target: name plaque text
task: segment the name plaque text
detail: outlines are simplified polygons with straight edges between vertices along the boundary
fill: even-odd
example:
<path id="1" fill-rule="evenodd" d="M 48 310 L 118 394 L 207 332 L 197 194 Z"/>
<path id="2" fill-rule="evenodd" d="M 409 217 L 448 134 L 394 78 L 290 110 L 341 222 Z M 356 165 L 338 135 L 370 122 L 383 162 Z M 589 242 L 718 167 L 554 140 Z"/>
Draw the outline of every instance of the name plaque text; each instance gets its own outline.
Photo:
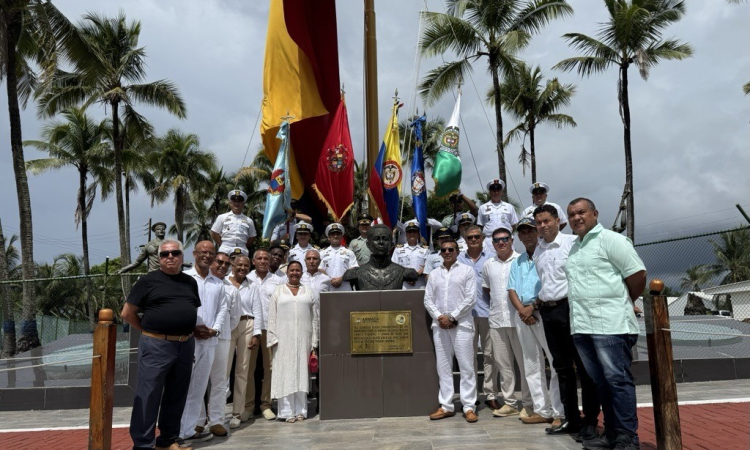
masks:
<path id="1" fill-rule="evenodd" d="M 352 355 L 365 354 L 413 353 L 412 340 L 412 332 L 411 311 L 405 311 L 370 311 L 350 312 L 350 347 Z"/>

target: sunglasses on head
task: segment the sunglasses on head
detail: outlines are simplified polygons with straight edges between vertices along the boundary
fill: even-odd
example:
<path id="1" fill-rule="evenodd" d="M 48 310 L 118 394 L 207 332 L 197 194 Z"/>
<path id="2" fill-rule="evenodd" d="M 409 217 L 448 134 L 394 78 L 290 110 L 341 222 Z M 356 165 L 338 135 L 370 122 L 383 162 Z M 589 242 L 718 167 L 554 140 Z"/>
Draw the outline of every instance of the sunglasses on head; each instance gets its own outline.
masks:
<path id="1" fill-rule="evenodd" d="M 160 258 L 166 258 L 171 256 L 174 257 L 178 257 L 182 255 L 182 251 L 180 250 L 166 250 L 168 251 L 163 251 L 159 252 L 159 253 Z"/>
<path id="2" fill-rule="evenodd" d="M 505 243 L 509 242 L 511 238 L 506 236 L 505 237 L 493 238 L 493 243 L 497 243 L 501 242 Z"/>
<path id="3" fill-rule="evenodd" d="M 456 248 L 452 247 L 448 247 L 444 248 L 441 248 L 440 251 L 442 253 L 452 253 L 456 251 Z"/>
<path id="4" fill-rule="evenodd" d="M 472 235 L 466 236 L 467 241 L 468 240 L 478 240 L 482 238 L 484 236 L 480 234 L 474 234 L 476 235 Z"/>

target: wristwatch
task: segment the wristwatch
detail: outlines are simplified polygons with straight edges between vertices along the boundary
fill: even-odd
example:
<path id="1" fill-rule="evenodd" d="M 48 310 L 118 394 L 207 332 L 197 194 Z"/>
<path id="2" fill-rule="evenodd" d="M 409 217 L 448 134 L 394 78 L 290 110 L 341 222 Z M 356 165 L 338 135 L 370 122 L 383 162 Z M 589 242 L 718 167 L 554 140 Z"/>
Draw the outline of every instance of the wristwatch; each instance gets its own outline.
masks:
<path id="1" fill-rule="evenodd" d="M 216 332 L 215 337 L 218 337 L 220 333 L 220 330 L 216 329 L 214 329 L 212 330 Z"/>
<path id="2" fill-rule="evenodd" d="M 539 303 L 535 301 L 533 304 L 533 309 L 535 310 L 539 310 L 540 307 Z"/>

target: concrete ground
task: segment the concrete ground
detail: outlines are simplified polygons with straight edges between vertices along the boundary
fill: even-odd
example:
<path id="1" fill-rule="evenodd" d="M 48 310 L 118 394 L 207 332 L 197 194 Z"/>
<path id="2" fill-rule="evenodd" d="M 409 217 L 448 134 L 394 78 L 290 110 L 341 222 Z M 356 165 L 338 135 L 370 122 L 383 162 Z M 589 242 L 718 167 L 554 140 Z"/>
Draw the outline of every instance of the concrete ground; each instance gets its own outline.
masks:
<path id="1" fill-rule="evenodd" d="M 425 416 L 419 417 L 321 421 L 316 416 L 299 423 L 290 424 L 256 418 L 233 430 L 230 437 L 213 439 L 195 447 L 216 450 L 245 449 L 387 449 L 492 448 L 540 450 L 545 449 L 581 449 L 570 436 L 548 436 L 544 432 L 545 425 L 524 425 L 515 417 L 493 418 L 490 411 L 482 406 L 478 412 L 480 421 L 470 425 L 460 415 L 439 421 L 431 421 Z M 750 446 L 750 379 L 715 382 L 678 384 L 684 449 L 746 449 Z M 0 439 L 3 448 L 41 449 L 56 448 L 75 449 L 87 447 L 88 410 L 63 410 L 56 411 L 0 412 Z M 656 448 L 650 390 L 643 386 L 638 388 L 640 431 L 643 448 Z M 113 449 L 126 449 L 132 446 L 127 429 L 130 413 L 129 408 L 116 408 L 114 412 Z"/>

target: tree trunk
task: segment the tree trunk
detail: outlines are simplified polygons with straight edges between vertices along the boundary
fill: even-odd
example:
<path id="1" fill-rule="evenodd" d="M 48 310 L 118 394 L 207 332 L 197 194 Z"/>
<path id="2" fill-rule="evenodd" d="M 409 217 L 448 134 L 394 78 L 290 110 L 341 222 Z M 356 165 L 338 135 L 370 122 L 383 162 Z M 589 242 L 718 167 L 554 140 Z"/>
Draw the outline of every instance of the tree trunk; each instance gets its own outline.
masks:
<path id="1" fill-rule="evenodd" d="M 95 306 L 93 300 L 91 279 L 89 278 L 90 272 L 90 266 L 87 227 L 86 194 L 86 186 L 87 170 L 85 166 L 79 170 L 79 186 L 78 205 L 81 212 L 81 231 L 83 255 L 83 268 L 85 277 L 84 282 L 84 291 L 85 303 L 87 306 L 89 321 L 93 331 L 96 324 L 95 316 L 96 316 Z"/>
<path id="2" fill-rule="evenodd" d="M 125 187 L 124 191 L 125 203 L 125 215 L 126 243 L 128 250 L 128 255 L 130 255 L 131 243 L 131 233 L 130 210 L 130 196 L 129 196 L 131 188 L 131 180 L 129 175 L 125 173 Z"/>
<path id="3" fill-rule="evenodd" d="M 187 206 L 186 198 L 187 194 L 186 194 L 184 186 L 181 186 L 176 189 L 175 194 L 175 226 L 177 233 L 177 239 L 184 244 L 183 236 L 184 222 L 185 213 Z"/>
<path id="4" fill-rule="evenodd" d="M 123 200 L 122 161 L 121 162 L 123 144 L 119 126 L 119 101 L 111 101 L 112 113 L 112 121 L 114 145 L 115 181 L 115 192 L 117 211 L 120 249 L 120 255 L 121 269 L 130 264 L 130 255 L 128 243 Z M 129 277 L 122 277 L 121 281 L 123 291 L 125 296 L 129 295 L 130 289 Z"/>
<path id="5" fill-rule="evenodd" d="M 495 100 L 494 104 L 496 117 L 496 141 L 498 157 L 498 162 L 499 178 L 505 182 L 507 188 L 506 175 L 506 168 L 504 156 L 503 133 L 502 110 L 500 91 L 500 83 L 499 79 L 497 57 L 490 54 L 490 65 L 492 76 Z M 504 201 L 508 201 L 507 189 L 502 192 L 502 197 Z"/>
<path id="6" fill-rule="evenodd" d="M 16 339 L 14 313 L 13 300 L 12 302 L 10 285 L 3 283 L 0 287 L 0 296 L 2 300 L 3 328 L 2 357 L 5 358 L 12 356 L 16 353 Z M 9 280 L 8 265 L 5 250 L 5 241 L 1 221 L 0 224 L 0 282 Z"/>
<path id="7" fill-rule="evenodd" d="M 537 182 L 536 166 L 535 151 L 535 126 L 531 123 L 529 127 L 530 151 L 531 168 L 532 184 Z"/>
<path id="8" fill-rule="evenodd" d="M 32 215 L 29 190 L 24 159 L 21 121 L 18 97 L 16 68 L 17 64 L 17 46 L 22 26 L 20 13 L 16 8 L 4 9 L 6 28 L 6 40 L 7 77 L 6 81 L 9 113 L 12 160 L 16 184 L 20 224 L 20 235 L 22 255 L 22 275 L 24 280 L 32 280 L 35 276 L 35 266 L 33 256 L 33 242 Z M 34 292 L 34 284 L 26 281 L 23 285 L 22 332 L 18 342 L 18 351 L 23 352 L 41 345 L 35 320 L 37 309 Z"/>
<path id="9" fill-rule="evenodd" d="M 627 72 L 629 63 L 625 63 L 621 69 L 621 96 L 622 116 L 624 128 L 624 144 L 625 156 L 626 188 L 629 192 L 629 196 L 626 203 L 626 225 L 628 238 L 635 244 L 634 233 L 634 200 L 633 177 L 632 154 L 631 144 L 630 115 L 628 92 L 628 81 Z"/>

